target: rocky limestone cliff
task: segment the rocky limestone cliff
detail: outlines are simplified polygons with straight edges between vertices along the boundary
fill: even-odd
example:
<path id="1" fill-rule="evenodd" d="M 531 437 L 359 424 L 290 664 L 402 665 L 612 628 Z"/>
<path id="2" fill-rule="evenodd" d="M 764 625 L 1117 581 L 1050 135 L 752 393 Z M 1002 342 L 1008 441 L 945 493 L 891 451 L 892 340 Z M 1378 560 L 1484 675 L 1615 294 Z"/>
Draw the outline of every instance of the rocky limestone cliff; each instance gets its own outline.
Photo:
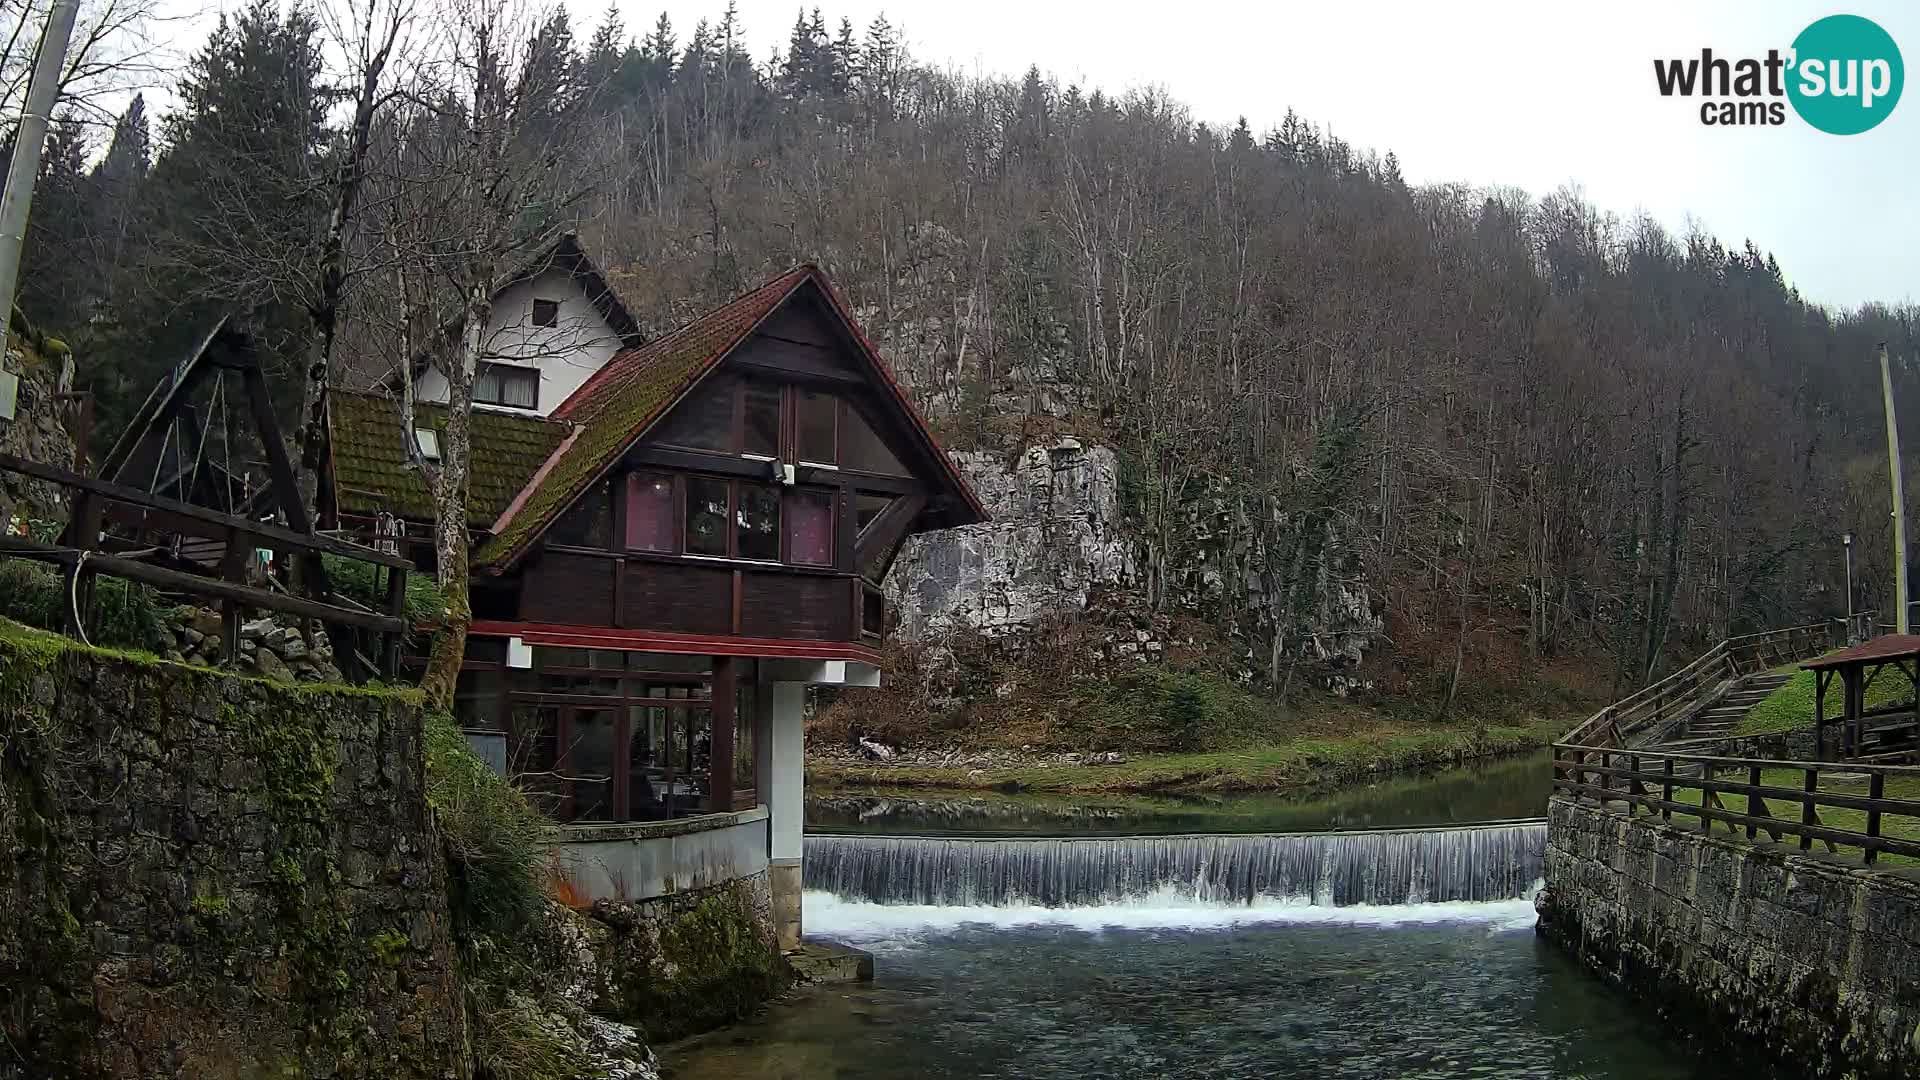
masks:
<path id="1" fill-rule="evenodd" d="M 887 580 L 888 599 L 900 616 L 899 632 L 913 641 L 963 627 L 995 634 L 1026 629 L 1050 614 L 1085 611 L 1096 589 L 1127 590 L 1136 582 L 1135 560 L 1119 512 L 1118 462 L 1114 450 L 1067 439 L 1053 445 L 1028 447 L 1010 470 L 1001 455 L 977 451 L 952 454 L 991 515 L 989 523 L 914 537 L 904 548 Z"/>
<path id="2" fill-rule="evenodd" d="M 1094 613 L 1127 616 L 1140 628 L 1157 621 L 1140 617 L 1154 608 L 1143 573 L 1145 550 L 1123 507 L 1120 453 L 1112 447 L 1064 437 L 1010 455 L 978 450 L 951 454 L 991 515 L 985 524 L 916 536 L 905 545 L 885 584 L 904 641 L 930 642 L 957 631 L 974 631 L 1008 641 L 1048 620 Z M 1329 526 L 1307 582 L 1291 588 L 1280 559 L 1242 539 L 1246 531 L 1230 529 L 1226 501 L 1202 497 L 1187 508 L 1181 548 L 1166 569 L 1161 611 L 1213 623 L 1217 638 L 1234 642 L 1232 660 L 1243 679 L 1266 667 L 1275 618 L 1288 620 L 1285 655 L 1336 669 L 1356 665 L 1385 629 L 1356 557 L 1347 553 Z M 1109 650 L 1114 658 L 1154 659 L 1163 654 L 1159 634 L 1135 628 L 1140 640 Z M 1325 681 L 1338 691 L 1351 685 L 1350 676 L 1330 672 Z M 1303 612 L 1279 610 L 1298 600 L 1289 593 L 1307 597 Z M 1237 622 L 1222 611 L 1243 612 Z"/>

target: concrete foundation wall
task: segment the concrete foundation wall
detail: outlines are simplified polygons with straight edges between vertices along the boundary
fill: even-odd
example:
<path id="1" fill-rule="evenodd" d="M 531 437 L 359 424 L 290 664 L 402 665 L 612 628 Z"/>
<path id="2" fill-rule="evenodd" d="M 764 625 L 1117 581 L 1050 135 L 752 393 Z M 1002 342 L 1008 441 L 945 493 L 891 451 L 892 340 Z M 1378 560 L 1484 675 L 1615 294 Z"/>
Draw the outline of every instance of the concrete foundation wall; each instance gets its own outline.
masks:
<path id="1" fill-rule="evenodd" d="M 1556 796 L 1550 801 L 1545 893 L 1540 901 L 1540 931 L 1594 970 L 1654 1003 L 1670 1020 L 1697 1028 L 1731 1048 L 1784 1062 L 1794 1076 L 1901 1077 L 1920 1073 L 1920 878 L 1911 870 L 1864 870 L 1858 862 L 1802 852 L 1796 847 L 1701 833 L 1696 824 L 1665 824 L 1659 818 L 1623 816 Z"/>
<path id="2" fill-rule="evenodd" d="M 561 867 L 584 900 L 642 901 L 765 874 L 769 863 L 768 812 L 764 807 L 745 811 L 658 822 L 611 824 L 578 824 L 559 827 L 556 848 Z"/>

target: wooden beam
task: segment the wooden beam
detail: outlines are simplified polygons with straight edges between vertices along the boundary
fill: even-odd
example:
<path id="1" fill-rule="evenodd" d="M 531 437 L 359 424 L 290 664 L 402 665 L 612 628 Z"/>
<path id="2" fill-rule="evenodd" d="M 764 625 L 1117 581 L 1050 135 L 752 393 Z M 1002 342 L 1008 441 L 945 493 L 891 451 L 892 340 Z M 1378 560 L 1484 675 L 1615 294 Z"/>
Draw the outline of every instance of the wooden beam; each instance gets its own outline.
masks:
<path id="1" fill-rule="evenodd" d="M 710 687 L 710 754 L 709 809 L 716 813 L 731 810 L 734 786 L 735 731 L 737 708 L 737 662 L 732 656 L 715 656 L 712 660 L 712 677 Z"/>
<path id="2" fill-rule="evenodd" d="M 923 495 L 917 494 L 895 499 L 871 522 L 856 543 L 855 560 L 856 566 L 863 576 L 891 552 L 903 540 L 914 521 L 925 507 L 928 499 Z"/>
<path id="3" fill-rule="evenodd" d="M 235 527 L 247 535 L 295 547 L 304 547 L 380 565 L 411 569 L 412 563 L 401 557 L 314 533 L 302 533 L 268 522 L 259 522 L 156 495 L 118 483 L 82 476 L 64 469 L 29 460 L 10 454 L 0 453 L 0 471 L 10 471 L 79 490 L 93 497 L 87 501 L 96 503 L 100 497 L 136 506 L 163 511 L 222 530 Z M 203 534 L 215 538 L 223 536 L 224 531 L 212 531 Z M 83 542 L 72 545 L 91 547 L 90 538 L 80 537 Z"/>
<path id="4" fill-rule="evenodd" d="M 196 575 L 110 555 L 88 554 L 84 564 L 88 571 L 221 599 L 230 599 L 248 607 L 262 608 L 385 632 L 399 633 L 407 629 L 404 619 L 356 611 L 249 586 Z M 0 554 L 70 565 L 78 562 L 80 553 L 17 537 L 0 537 Z"/>
<path id="5" fill-rule="evenodd" d="M 263 374 L 256 365 L 247 365 L 240 369 L 256 431 L 265 449 L 275 499 L 289 526 L 296 532 L 306 535 L 312 534 L 311 519 L 300 499 L 296 478 L 287 453 L 285 440 L 279 429 Z"/>

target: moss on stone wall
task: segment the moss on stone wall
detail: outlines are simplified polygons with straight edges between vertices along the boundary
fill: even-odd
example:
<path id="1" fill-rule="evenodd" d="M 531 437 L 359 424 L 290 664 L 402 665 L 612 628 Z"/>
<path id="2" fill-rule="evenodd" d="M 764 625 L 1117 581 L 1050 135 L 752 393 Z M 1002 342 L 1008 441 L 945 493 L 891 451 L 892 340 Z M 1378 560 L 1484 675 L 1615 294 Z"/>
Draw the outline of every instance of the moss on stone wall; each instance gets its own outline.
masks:
<path id="1" fill-rule="evenodd" d="M 0 1076 L 138 1077 L 209 1076 L 458 1077 L 466 1074 L 466 1029 L 454 968 L 440 852 L 424 793 L 419 709 L 413 695 L 293 687 L 107 650 L 0 622 L 0 985 L 9 987 L 0 1029 L 17 1060 L 0 1061 Z"/>
<path id="2" fill-rule="evenodd" d="M 764 874 L 637 904 L 602 901 L 594 906 L 593 915 L 614 930 L 606 992 L 609 1013 L 642 1028 L 652 1040 L 669 1040 L 708 1030 L 751 1016 L 791 985 L 792 973 L 774 945 L 767 881 Z"/>

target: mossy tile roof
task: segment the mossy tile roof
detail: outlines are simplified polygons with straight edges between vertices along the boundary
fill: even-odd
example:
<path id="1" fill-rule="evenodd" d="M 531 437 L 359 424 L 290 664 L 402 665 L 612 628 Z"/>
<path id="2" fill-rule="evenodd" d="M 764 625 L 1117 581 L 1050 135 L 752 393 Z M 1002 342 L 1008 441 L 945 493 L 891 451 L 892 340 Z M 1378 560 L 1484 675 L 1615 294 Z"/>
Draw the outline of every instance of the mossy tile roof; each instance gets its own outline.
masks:
<path id="1" fill-rule="evenodd" d="M 402 443 L 399 400 L 382 394 L 334 389 L 328 393 L 334 482 L 341 512 L 370 515 L 386 512 L 411 520 L 432 520 L 434 503 L 420 472 L 411 467 Z M 571 425 L 537 417 L 478 409 L 472 413 L 472 456 L 468 506 L 469 525 L 489 528 L 566 437 Z M 444 438 L 447 410 L 439 405 L 415 404 L 415 426 L 432 428 Z"/>

